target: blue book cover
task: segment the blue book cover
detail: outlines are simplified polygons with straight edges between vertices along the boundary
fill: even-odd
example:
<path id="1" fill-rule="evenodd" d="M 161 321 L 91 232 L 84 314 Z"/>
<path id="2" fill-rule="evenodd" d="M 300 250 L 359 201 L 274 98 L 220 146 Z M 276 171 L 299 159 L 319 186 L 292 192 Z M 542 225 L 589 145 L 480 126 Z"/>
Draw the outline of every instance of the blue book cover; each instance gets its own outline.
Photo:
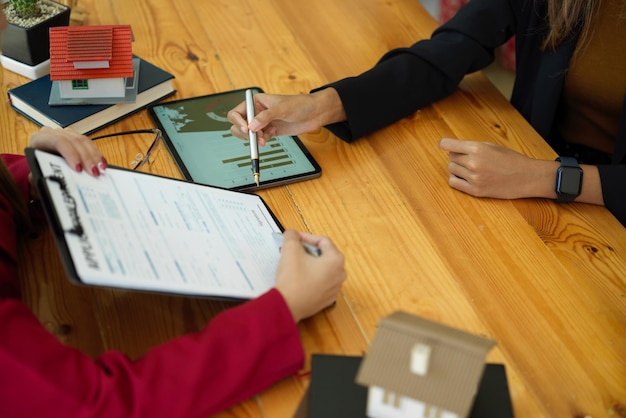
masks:
<path id="1" fill-rule="evenodd" d="M 137 100 L 132 103 L 120 103 L 109 105 L 82 105 L 52 106 L 48 105 L 52 84 L 49 74 L 8 91 L 9 98 L 14 109 L 40 126 L 49 126 L 55 128 L 71 128 L 80 133 L 88 135 L 125 117 L 175 93 L 172 74 L 142 59 L 139 68 L 139 78 Z"/>

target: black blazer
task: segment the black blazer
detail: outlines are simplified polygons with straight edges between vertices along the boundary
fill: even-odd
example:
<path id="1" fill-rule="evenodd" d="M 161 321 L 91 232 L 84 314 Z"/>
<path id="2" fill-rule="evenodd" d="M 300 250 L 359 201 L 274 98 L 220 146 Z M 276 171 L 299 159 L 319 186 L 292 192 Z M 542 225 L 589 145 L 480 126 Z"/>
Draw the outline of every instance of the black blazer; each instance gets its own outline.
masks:
<path id="1" fill-rule="evenodd" d="M 557 140 L 553 134 L 553 125 L 560 100 L 569 63 L 578 40 L 578 31 L 555 50 L 542 51 L 540 47 L 548 27 L 545 17 L 545 3 L 541 0 L 472 0 L 459 10 L 455 17 L 437 29 L 430 39 L 420 41 L 408 48 L 395 49 L 389 52 L 370 70 L 356 77 L 347 78 L 328 85 L 334 87 L 340 95 L 349 121 L 326 126 L 336 135 L 349 143 L 413 113 L 417 110 L 452 93 L 466 74 L 485 68 L 494 61 L 494 50 L 516 35 L 516 77 L 511 102 L 549 144 L 555 147 Z M 626 100 L 625 96 L 612 164 L 598 164 L 605 206 L 626 226 Z"/>

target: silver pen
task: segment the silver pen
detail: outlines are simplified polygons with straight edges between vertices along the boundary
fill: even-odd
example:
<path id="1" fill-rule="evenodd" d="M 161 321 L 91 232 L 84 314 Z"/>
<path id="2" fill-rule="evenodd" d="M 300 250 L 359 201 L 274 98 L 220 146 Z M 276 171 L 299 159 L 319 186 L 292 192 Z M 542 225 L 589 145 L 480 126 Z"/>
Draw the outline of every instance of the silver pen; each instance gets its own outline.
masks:
<path id="1" fill-rule="evenodd" d="M 257 135 L 254 131 L 248 130 L 249 141 L 250 151 L 252 170 L 255 182 L 258 188 L 259 185 L 260 175 L 259 153 L 258 148 Z M 247 121 L 249 125 L 252 122 L 255 116 L 254 104 L 253 97 L 251 89 L 247 89 L 245 94 Z"/>

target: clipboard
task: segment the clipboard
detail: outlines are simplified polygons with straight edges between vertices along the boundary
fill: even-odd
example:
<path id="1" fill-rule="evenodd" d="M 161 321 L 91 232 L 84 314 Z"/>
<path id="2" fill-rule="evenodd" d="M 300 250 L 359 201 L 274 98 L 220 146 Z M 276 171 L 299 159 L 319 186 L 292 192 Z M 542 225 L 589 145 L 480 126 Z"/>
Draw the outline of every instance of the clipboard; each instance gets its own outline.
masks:
<path id="1" fill-rule="evenodd" d="M 260 185 L 256 187 L 251 168 L 249 142 L 234 137 L 230 132 L 231 124 L 226 117 L 227 112 L 242 102 L 245 96 L 245 89 L 241 89 L 159 103 L 148 107 L 149 114 L 162 133 L 164 142 L 175 160 L 180 171 L 186 179 L 193 182 L 236 190 L 245 190 L 249 191 L 278 186 L 320 177 L 323 170 L 309 151 L 297 136 L 285 135 L 273 138 L 263 147 L 259 147 L 260 167 Z M 260 87 L 250 87 L 254 94 L 262 92 Z"/>
<path id="2" fill-rule="evenodd" d="M 274 235 L 283 231 L 282 225 L 261 197 L 254 194 L 223 189 L 111 166 L 99 177 L 93 177 L 84 172 L 76 173 L 60 156 L 28 147 L 25 152 L 36 186 L 69 279 L 76 284 L 231 300 L 247 300 L 257 297 L 274 286 L 275 272 L 281 254 Z"/>

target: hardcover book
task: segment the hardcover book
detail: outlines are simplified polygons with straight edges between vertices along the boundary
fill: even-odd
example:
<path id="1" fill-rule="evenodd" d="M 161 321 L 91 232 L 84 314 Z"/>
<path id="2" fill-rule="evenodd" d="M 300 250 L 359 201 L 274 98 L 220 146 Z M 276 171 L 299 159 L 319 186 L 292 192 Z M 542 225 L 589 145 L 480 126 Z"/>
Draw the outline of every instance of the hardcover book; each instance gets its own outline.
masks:
<path id="1" fill-rule="evenodd" d="M 30 119 L 40 126 L 47 126 L 55 128 L 71 128 L 80 133 L 87 135 L 113 123 L 122 118 L 140 110 L 147 106 L 175 93 L 173 82 L 174 75 L 140 58 L 137 101 L 130 103 L 51 106 L 49 101 L 52 85 L 49 74 L 8 91 L 11 106 L 18 112 Z"/>

